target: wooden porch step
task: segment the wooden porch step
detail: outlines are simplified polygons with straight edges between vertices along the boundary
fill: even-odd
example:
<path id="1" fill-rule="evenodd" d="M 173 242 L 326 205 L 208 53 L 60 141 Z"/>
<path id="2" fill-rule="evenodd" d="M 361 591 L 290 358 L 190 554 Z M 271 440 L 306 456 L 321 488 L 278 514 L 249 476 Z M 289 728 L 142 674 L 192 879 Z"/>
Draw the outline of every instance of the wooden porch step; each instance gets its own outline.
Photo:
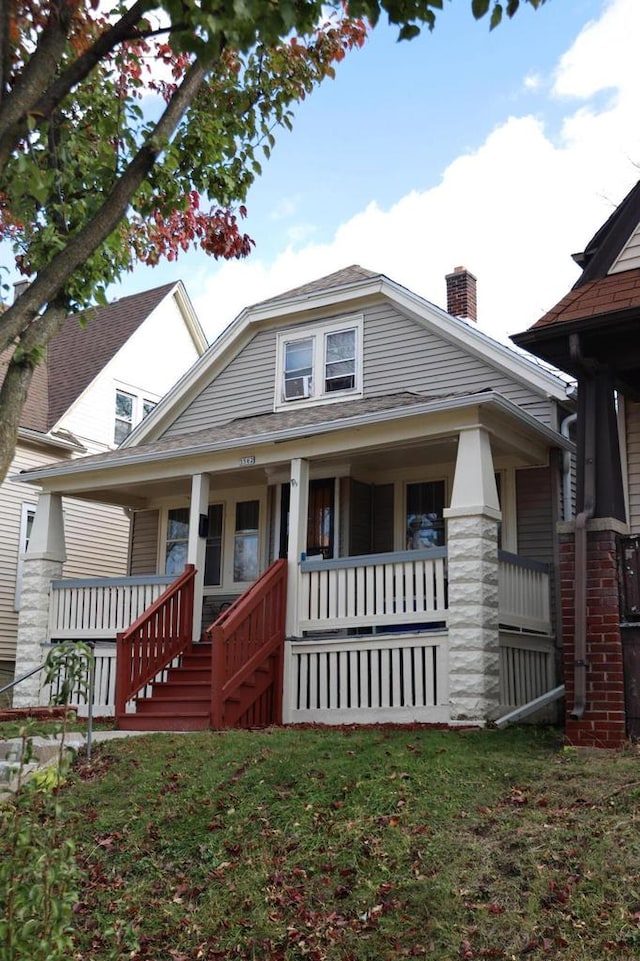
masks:
<path id="1" fill-rule="evenodd" d="M 166 683 L 180 682 L 195 683 L 210 683 L 211 668 L 208 664 L 201 667 L 173 667 L 168 669 L 166 679 Z"/>
<path id="2" fill-rule="evenodd" d="M 136 713 L 148 715 L 158 714 L 163 715 L 177 713 L 175 714 L 187 715 L 204 712 L 209 713 L 210 709 L 210 693 L 205 696 L 183 697 L 176 695 L 154 695 L 148 698 L 139 698 L 137 702 Z"/>
<path id="3" fill-rule="evenodd" d="M 169 715 L 159 714 L 129 714 L 118 719 L 118 728 L 122 730 L 158 732 L 163 731 L 190 731 L 205 730 L 210 727 L 210 715 L 208 711 L 206 713 L 198 712 L 183 714 L 173 713 Z"/>

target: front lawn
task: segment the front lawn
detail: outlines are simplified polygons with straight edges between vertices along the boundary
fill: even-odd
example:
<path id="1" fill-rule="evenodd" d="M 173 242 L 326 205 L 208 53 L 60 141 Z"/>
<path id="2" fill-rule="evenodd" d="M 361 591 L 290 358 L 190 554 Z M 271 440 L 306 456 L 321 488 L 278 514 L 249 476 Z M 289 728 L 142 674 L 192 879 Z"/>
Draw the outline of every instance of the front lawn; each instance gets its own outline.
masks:
<path id="1" fill-rule="evenodd" d="M 586 757 L 562 750 L 556 732 L 529 730 L 470 732 L 388 729 L 286 729 L 267 731 L 148 736 L 98 745 L 91 764 L 80 761 L 62 794 L 67 834 L 75 840 L 84 882 L 74 916 L 75 958 L 93 961 L 191 961 L 221 959 L 277 961 L 379 961 L 402 958 L 453 959 L 500 958 L 590 960 L 640 959 L 640 770 L 637 752 Z"/>

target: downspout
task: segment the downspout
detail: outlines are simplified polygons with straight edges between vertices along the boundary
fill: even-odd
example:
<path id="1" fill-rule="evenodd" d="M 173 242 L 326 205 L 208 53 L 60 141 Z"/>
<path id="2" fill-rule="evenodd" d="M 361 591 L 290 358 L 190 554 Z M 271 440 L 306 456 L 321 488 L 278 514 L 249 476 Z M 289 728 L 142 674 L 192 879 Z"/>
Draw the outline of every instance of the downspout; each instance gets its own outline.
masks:
<path id="1" fill-rule="evenodd" d="M 596 470 L 596 415 L 595 390 L 586 388 L 583 380 L 584 402 L 582 409 L 584 420 L 584 449 L 583 463 L 577 466 L 583 470 L 583 506 L 575 522 L 574 620 L 574 699 L 570 717 L 574 720 L 579 720 L 583 717 L 586 707 L 586 679 L 587 593 L 587 524 L 595 512 Z M 578 338 L 575 334 L 570 339 L 571 358 L 580 364 L 584 371 L 585 366 Z"/>
<path id="2" fill-rule="evenodd" d="M 571 520 L 572 516 L 571 466 L 571 452 L 564 449 L 562 457 L 562 479 L 563 501 L 563 520 L 567 522 Z M 577 413 L 573 413 L 564 418 L 561 424 L 561 435 L 567 439 L 570 439 L 570 429 L 576 422 L 578 417 Z"/>

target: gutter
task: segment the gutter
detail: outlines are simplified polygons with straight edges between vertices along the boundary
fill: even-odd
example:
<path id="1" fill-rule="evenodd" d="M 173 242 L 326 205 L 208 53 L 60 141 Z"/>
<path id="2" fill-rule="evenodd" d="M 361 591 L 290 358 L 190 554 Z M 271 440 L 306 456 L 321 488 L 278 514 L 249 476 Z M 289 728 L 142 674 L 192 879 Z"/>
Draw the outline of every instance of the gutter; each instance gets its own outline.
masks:
<path id="1" fill-rule="evenodd" d="M 571 505 L 571 451 L 564 449 L 562 456 L 562 478 L 563 500 L 563 520 L 567 522 L 571 521 L 572 516 Z M 570 441 L 570 429 L 577 421 L 577 413 L 572 413 L 565 418 L 561 424 L 561 435 Z"/>
<path id="2" fill-rule="evenodd" d="M 574 698 L 570 717 L 574 720 L 581 720 L 586 710 L 586 673 L 587 669 L 586 652 L 587 619 L 587 523 L 595 514 L 596 471 L 596 399 L 595 390 L 583 390 L 584 401 L 582 406 L 584 439 L 584 449 L 583 463 L 578 465 L 583 472 L 583 510 L 576 516 L 575 529 L 574 581 Z M 573 334 L 570 338 L 570 347 L 572 358 L 584 372 L 586 368 L 578 336 Z"/>
<path id="3" fill-rule="evenodd" d="M 85 452 L 86 448 L 78 441 L 69 440 L 52 434 L 21 427 L 18 430 L 18 437 L 23 440 L 45 446 L 50 446 L 79 453 Z"/>

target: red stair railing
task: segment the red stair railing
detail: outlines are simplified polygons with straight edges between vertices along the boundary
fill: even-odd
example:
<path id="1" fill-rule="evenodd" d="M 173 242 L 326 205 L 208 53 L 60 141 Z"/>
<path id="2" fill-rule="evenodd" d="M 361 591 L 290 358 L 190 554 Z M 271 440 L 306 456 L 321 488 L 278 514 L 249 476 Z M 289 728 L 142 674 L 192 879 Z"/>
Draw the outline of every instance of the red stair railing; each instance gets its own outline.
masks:
<path id="1" fill-rule="evenodd" d="M 168 587 L 162 595 L 125 631 L 117 634 L 116 643 L 116 678 L 115 705 L 116 719 L 126 714 L 126 704 L 134 697 L 192 643 L 195 566 L 190 564 L 186 566 L 182 575 Z"/>
<path id="2" fill-rule="evenodd" d="M 264 726 L 271 723 L 282 723 L 282 694 L 286 604 L 287 562 L 282 559 L 274 562 L 255 583 L 222 614 L 207 631 L 212 639 L 211 723 L 214 729 L 239 725 Z"/>

